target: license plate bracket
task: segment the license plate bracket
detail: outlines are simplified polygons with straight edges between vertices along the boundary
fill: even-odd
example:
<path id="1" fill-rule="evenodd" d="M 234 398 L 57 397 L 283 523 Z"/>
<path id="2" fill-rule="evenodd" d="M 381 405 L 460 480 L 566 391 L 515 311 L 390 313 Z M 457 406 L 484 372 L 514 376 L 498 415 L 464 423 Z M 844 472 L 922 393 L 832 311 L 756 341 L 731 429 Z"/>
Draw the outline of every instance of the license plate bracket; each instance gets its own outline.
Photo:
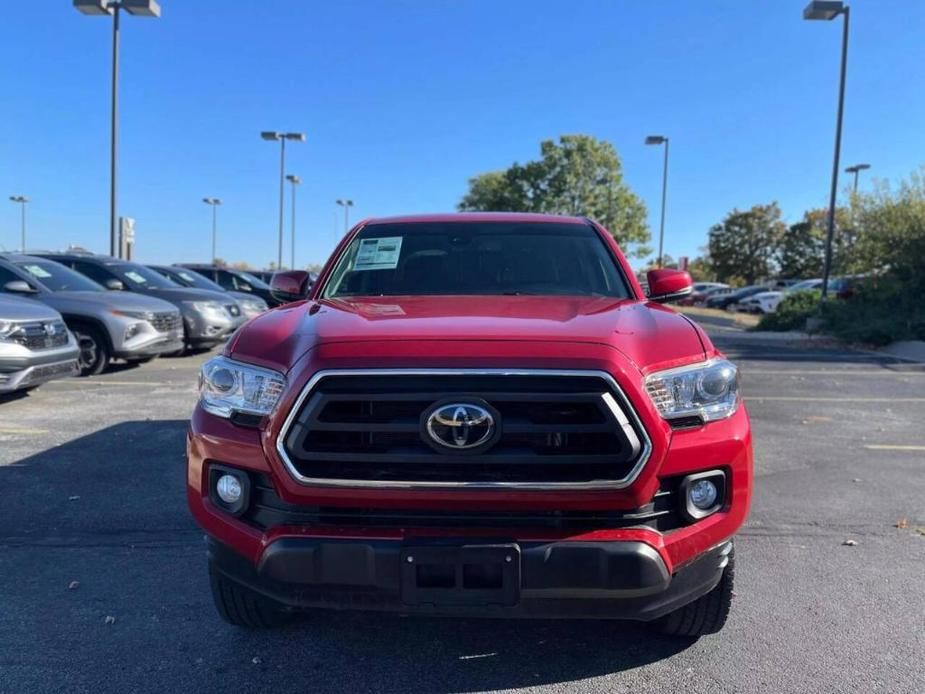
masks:
<path id="1" fill-rule="evenodd" d="M 514 544 L 491 545 L 428 546 L 404 547 L 401 553 L 401 586 L 402 600 L 406 605 L 443 607 L 488 606 L 514 606 L 519 602 L 521 557 L 519 545 Z"/>

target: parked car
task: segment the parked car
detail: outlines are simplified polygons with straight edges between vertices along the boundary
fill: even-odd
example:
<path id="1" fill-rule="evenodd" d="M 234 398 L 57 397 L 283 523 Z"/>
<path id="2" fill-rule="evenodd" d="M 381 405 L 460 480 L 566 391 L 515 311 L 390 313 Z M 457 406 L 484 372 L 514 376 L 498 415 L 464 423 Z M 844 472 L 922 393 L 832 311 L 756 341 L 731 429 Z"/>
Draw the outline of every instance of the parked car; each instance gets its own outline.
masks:
<path id="1" fill-rule="evenodd" d="M 209 348 L 224 341 L 245 319 L 240 306 L 233 298 L 224 293 L 183 287 L 138 263 L 101 255 L 43 253 L 39 256 L 64 264 L 111 290 L 132 292 L 158 298 L 171 303 L 179 309 L 183 318 L 185 347 L 191 349 Z"/>
<path id="2" fill-rule="evenodd" d="M 0 295 L 0 395 L 18 390 L 30 390 L 50 380 L 78 375 L 78 359 L 79 349 L 75 340 L 58 312 L 39 302 L 15 298 L 8 295 Z"/>
<path id="3" fill-rule="evenodd" d="M 269 285 L 272 279 L 272 277 L 276 271 L 268 270 L 254 270 L 249 272 L 247 273 L 259 279 L 265 283 Z"/>
<path id="4" fill-rule="evenodd" d="M 821 287 L 822 279 L 810 279 L 794 283 L 784 290 L 765 291 L 755 294 L 739 303 L 739 310 L 751 313 L 764 314 L 776 312 L 778 306 L 785 296 L 793 292 L 817 289 Z"/>
<path id="5" fill-rule="evenodd" d="M 37 300 L 58 311 L 75 337 L 80 350 L 78 361 L 81 375 L 93 375 L 103 372 L 114 358 L 133 362 L 147 361 L 161 354 L 174 352 L 183 348 L 183 326 L 179 311 L 171 304 L 152 297 L 126 293 L 107 292 L 105 288 L 71 269 L 50 260 L 19 254 L 0 254 L 0 290 L 7 296 L 14 295 Z"/>
<path id="6" fill-rule="evenodd" d="M 180 264 L 176 266 L 193 270 L 218 284 L 226 290 L 246 293 L 260 298 L 266 302 L 269 307 L 279 306 L 279 302 L 273 298 L 269 284 L 248 272 L 220 266 L 204 264 Z"/>
<path id="7" fill-rule="evenodd" d="M 734 311 L 738 310 L 738 303 L 753 295 L 768 289 L 767 285 L 752 285 L 724 294 L 716 293 L 711 295 L 707 298 L 705 303 L 706 307 Z"/>
<path id="8" fill-rule="evenodd" d="M 295 611 L 351 607 L 428 614 L 634 619 L 652 622 L 665 633 L 690 637 L 719 631 L 726 619 L 733 595 L 733 536 L 747 517 L 753 478 L 749 417 L 739 395 L 737 368 L 719 354 L 699 326 L 661 304 L 691 290 L 689 273 L 668 269 L 648 272 L 649 297 L 645 297 L 611 234 L 589 219 L 523 214 L 464 214 L 375 219 L 352 231 L 313 289 L 306 271 L 277 272 L 271 284 L 282 300 L 303 299 L 288 310 L 266 312 L 244 325 L 222 355 L 203 364 L 188 440 L 187 500 L 193 516 L 209 537 L 210 580 L 217 611 L 229 623 L 250 627 L 280 625 Z"/>
<path id="9" fill-rule="evenodd" d="M 208 290 L 225 293 L 233 297 L 241 307 L 241 311 L 247 320 L 265 311 L 268 307 L 265 301 L 259 297 L 243 292 L 227 290 L 200 273 L 182 267 L 174 266 L 148 265 L 148 267 L 181 286 Z"/>
<path id="10" fill-rule="evenodd" d="M 698 282 L 693 284 L 691 294 L 681 299 L 677 303 L 681 305 L 691 306 L 696 305 L 705 300 L 708 293 L 713 290 L 729 288 L 727 284 L 715 282 Z"/>

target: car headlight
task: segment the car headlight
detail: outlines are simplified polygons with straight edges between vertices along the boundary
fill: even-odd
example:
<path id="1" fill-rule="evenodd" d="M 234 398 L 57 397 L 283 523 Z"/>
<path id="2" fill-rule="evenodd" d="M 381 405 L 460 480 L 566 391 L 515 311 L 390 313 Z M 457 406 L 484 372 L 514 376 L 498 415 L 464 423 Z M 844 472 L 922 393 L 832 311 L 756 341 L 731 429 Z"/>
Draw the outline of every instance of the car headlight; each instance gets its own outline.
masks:
<path id="1" fill-rule="evenodd" d="M 261 299 L 250 299 L 246 300 L 239 300 L 240 303 L 244 312 L 249 315 L 255 315 L 263 312 L 268 309 L 268 305 Z"/>
<path id="2" fill-rule="evenodd" d="M 235 413 L 241 413 L 262 416 L 269 414 L 278 401 L 286 382 L 282 374 L 272 370 L 246 364 L 220 356 L 207 361 L 201 368 L 199 382 L 200 402 L 205 410 L 217 416 L 229 418 Z"/>
<path id="3" fill-rule="evenodd" d="M 737 409 L 741 401 L 737 366 L 724 359 L 714 359 L 707 362 L 653 373 L 644 378 L 646 390 L 662 417 L 667 420 L 685 417 L 698 416 L 705 422 L 713 421 L 731 416 Z"/>
<path id="4" fill-rule="evenodd" d="M 149 311 L 129 311 L 114 309 L 109 311 L 110 313 L 117 316 L 126 317 L 141 320 L 150 321 L 154 319 L 154 313 Z"/>
<path id="5" fill-rule="evenodd" d="M 20 328 L 17 324 L 10 321 L 6 321 L 0 320 L 0 340 L 4 340 L 8 338 Z"/>
<path id="6" fill-rule="evenodd" d="M 221 303 L 214 301 L 185 301 L 184 304 L 196 312 L 204 314 L 219 314 L 223 316 L 228 316 L 227 312 L 225 308 Z"/>

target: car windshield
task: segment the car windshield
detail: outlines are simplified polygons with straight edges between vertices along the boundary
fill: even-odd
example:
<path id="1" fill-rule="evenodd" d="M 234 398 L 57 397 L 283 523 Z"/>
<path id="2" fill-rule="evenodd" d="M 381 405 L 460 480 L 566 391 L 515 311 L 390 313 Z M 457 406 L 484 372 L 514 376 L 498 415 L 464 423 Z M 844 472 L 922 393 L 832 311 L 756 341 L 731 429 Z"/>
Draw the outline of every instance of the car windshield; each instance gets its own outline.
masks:
<path id="1" fill-rule="evenodd" d="M 115 273 L 126 283 L 137 288 L 152 289 L 158 289 L 177 288 L 181 286 L 172 280 L 145 266 L 132 263 L 109 265 L 109 269 Z"/>
<path id="2" fill-rule="evenodd" d="M 790 287 L 788 291 L 792 292 L 804 290 L 813 288 L 820 284 L 821 284 L 821 280 L 815 279 L 811 279 L 798 282 Z"/>
<path id="3" fill-rule="evenodd" d="M 85 276 L 61 264 L 49 261 L 39 260 L 30 260 L 16 263 L 17 266 L 44 287 L 52 292 L 73 290 L 82 291 L 106 291 L 103 287 Z"/>
<path id="4" fill-rule="evenodd" d="M 270 286 L 265 282 L 251 273 L 243 271 L 236 271 L 236 273 L 254 287 L 261 289 L 269 290 Z"/>
<path id="5" fill-rule="evenodd" d="M 323 297 L 406 295 L 516 295 L 520 294 L 631 297 L 630 291 L 614 259 L 595 230 L 591 226 L 578 224 L 482 222 L 375 224 L 360 231 L 340 257 L 323 293 Z"/>
<path id="6" fill-rule="evenodd" d="M 221 286 L 198 273 L 190 270 L 171 268 L 172 269 L 156 270 L 173 281 L 192 287 L 222 292 L 226 291 Z"/>

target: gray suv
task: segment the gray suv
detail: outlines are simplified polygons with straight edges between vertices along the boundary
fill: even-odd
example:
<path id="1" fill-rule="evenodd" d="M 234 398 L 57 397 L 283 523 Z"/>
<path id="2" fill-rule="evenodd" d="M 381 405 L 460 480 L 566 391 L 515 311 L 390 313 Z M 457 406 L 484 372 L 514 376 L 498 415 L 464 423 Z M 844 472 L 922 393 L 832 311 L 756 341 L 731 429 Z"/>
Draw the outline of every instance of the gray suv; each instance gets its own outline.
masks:
<path id="1" fill-rule="evenodd" d="M 29 390 L 49 380 L 78 375 L 78 346 L 59 313 L 47 306 L 37 302 L 0 295 L 0 394 L 21 390 Z"/>
<path id="2" fill-rule="evenodd" d="M 104 255 L 40 253 L 40 256 L 63 264 L 86 276 L 110 290 L 122 290 L 152 296 L 170 302 L 179 309 L 183 317 L 186 347 L 192 349 L 209 348 L 222 342 L 246 320 L 240 306 L 235 299 L 224 293 L 184 287 L 141 264 Z"/>
<path id="3" fill-rule="evenodd" d="M 75 336 L 80 349 L 79 364 L 81 375 L 93 375 L 103 372 L 113 358 L 131 361 L 146 361 L 162 354 L 183 350 L 183 327 L 180 313 L 173 305 L 155 298 L 127 293 L 108 292 L 101 286 L 67 267 L 46 259 L 16 254 L 0 254 L 0 291 L 4 296 L 15 295 L 37 300 L 57 310 Z"/>
<path id="4" fill-rule="evenodd" d="M 202 274 L 183 267 L 173 266 L 149 265 L 151 269 L 182 286 L 217 291 L 230 295 L 238 302 L 246 319 L 252 318 L 268 309 L 267 303 L 258 296 L 239 291 L 227 290 Z"/>

